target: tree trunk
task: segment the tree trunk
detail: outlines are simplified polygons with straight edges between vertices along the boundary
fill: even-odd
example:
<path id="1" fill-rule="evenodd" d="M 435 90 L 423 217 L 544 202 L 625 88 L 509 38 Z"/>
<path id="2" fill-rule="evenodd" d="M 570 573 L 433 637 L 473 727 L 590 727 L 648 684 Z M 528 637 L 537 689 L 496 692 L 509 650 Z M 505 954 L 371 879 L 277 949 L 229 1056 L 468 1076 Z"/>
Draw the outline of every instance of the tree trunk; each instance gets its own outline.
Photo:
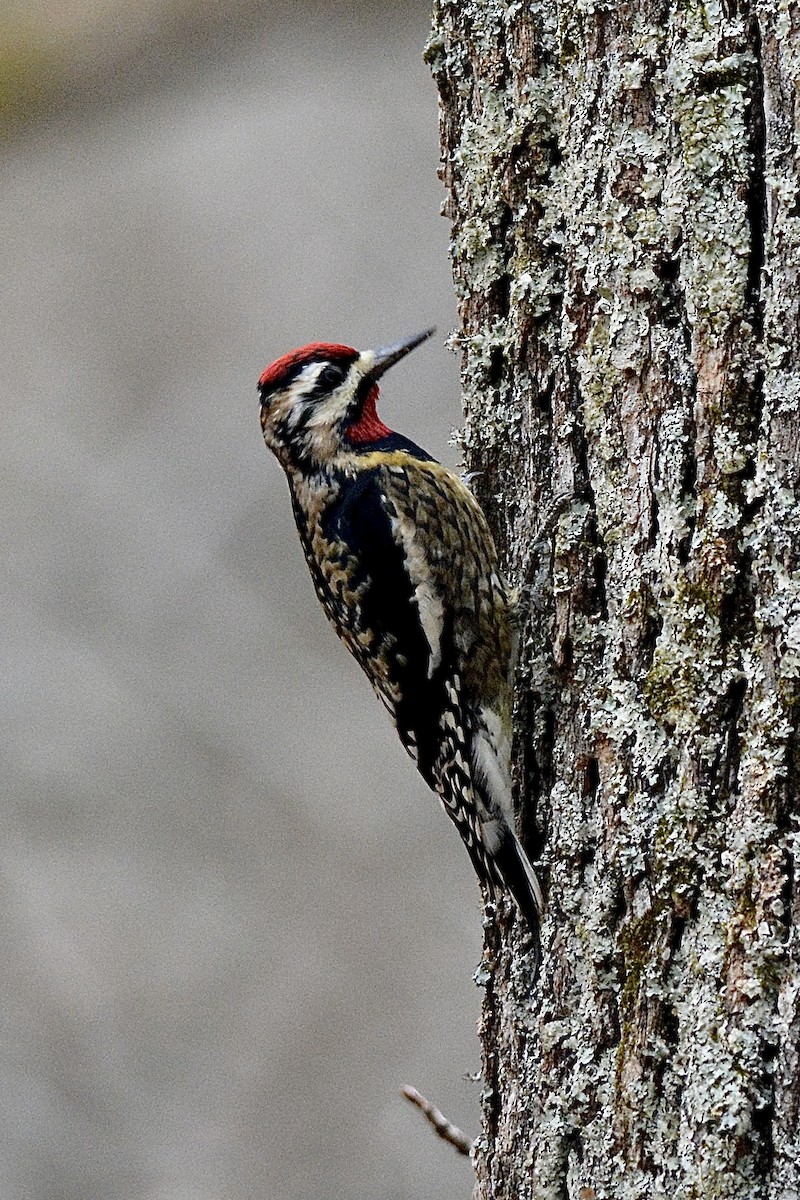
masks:
<path id="1" fill-rule="evenodd" d="M 798 879 L 800 607 L 798 473 L 800 378 L 800 10 L 794 0 L 505 0 L 438 0 L 428 55 L 440 90 L 444 175 L 460 314 L 465 404 L 464 455 L 512 576 L 532 597 L 518 686 L 520 808 L 529 848 L 541 858 L 548 899 L 539 979 L 505 920 L 489 923 L 483 971 L 484 1127 L 476 1152 L 477 1196 L 494 1200 L 626 1200 L 636 1197 L 796 1200 L 800 1193 L 800 883 Z"/>

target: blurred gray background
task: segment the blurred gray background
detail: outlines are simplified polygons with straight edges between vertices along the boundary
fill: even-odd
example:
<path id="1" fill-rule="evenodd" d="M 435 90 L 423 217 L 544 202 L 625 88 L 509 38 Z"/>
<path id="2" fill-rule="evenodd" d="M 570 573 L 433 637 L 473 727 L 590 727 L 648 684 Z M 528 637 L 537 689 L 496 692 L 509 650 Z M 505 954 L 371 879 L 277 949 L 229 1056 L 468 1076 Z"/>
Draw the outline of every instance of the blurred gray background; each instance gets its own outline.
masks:
<path id="1" fill-rule="evenodd" d="M 470 976 L 481 954 L 478 891 L 459 840 L 421 781 L 356 666 L 325 624 L 299 551 L 282 474 L 260 442 L 254 381 L 271 358 L 310 339 L 377 345 L 435 322 L 441 334 L 386 377 L 381 415 L 453 465 L 450 430 L 459 421 L 457 363 L 441 346 L 455 319 L 439 184 L 436 91 L 420 56 L 429 21 L 428 4 L 220 5 L 210 12 L 185 0 L 49 6 L 28 1 L 0 11 L 2 282 L 2 711 L 0 1194 L 6 1200 L 241 1200 L 245 1198 L 391 1200 L 469 1197 L 472 1172 L 398 1095 L 411 1082 L 474 1134 L 477 1124 L 478 994 Z"/>

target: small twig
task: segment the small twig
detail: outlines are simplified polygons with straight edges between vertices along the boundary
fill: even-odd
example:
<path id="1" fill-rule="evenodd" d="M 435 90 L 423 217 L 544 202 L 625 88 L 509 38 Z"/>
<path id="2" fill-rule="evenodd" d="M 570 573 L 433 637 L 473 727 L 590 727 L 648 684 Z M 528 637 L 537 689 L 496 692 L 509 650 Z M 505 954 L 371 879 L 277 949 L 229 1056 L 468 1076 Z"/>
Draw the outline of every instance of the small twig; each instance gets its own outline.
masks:
<path id="1" fill-rule="evenodd" d="M 422 1112 L 439 1137 L 450 1144 L 462 1155 L 469 1157 L 473 1147 L 473 1142 L 469 1137 L 453 1124 L 432 1104 L 413 1087 L 406 1084 L 402 1089 L 403 1096 Z"/>

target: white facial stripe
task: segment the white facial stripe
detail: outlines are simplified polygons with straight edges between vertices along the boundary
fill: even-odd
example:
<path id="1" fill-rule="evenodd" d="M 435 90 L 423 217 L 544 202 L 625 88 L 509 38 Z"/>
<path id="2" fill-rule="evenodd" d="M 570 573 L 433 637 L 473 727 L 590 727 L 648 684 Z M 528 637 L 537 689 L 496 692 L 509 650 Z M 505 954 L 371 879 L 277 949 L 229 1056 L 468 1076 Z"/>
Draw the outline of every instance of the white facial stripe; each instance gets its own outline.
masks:
<path id="1" fill-rule="evenodd" d="M 359 378 L 371 371 L 375 364 L 375 355 L 373 351 L 368 350 L 361 353 L 355 364 L 358 370 Z"/>
<path id="2" fill-rule="evenodd" d="M 306 429 L 311 431 L 331 428 L 348 414 L 357 387 L 364 373 L 360 359 L 350 368 L 347 379 L 329 394 L 304 400 L 312 390 L 319 376 L 326 366 L 326 362 L 313 362 L 305 366 L 290 386 L 289 394 L 292 407 L 288 424 L 293 430 L 302 419 Z"/>
<path id="3" fill-rule="evenodd" d="M 306 428 L 310 430 L 323 428 L 328 429 L 334 425 L 346 415 L 352 401 L 354 388 L 344 383 L 329 396 L 309 401 L 310 412 L 306 422 Z"/>
<path id="4" fill-rule="evenodd" d="M 310 391 L 324 367 L 325 362 L 312 362 L 305 365 L 286 390 L 289 403 L 288 414 L 285 422 L 290 430 L 294 430 L 303 416 L 306 408 L 302 398 Z"/>

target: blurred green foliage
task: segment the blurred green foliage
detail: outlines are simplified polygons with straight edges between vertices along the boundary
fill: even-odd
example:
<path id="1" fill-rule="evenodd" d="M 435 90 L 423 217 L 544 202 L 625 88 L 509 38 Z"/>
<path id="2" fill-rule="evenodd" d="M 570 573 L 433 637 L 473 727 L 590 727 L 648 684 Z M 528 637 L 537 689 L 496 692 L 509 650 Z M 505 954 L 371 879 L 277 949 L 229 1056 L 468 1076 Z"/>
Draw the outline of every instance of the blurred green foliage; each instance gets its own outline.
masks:
<path id="1" fill-rule="evenodd" d="M 68 73 L 66 49 L 44 37 L 42 31 L 32 24 L 27 26 L 5 22 L 0 17 L 0 131 L 7 133 L 33 117 L 42 115 L 65 85 Z"/>

